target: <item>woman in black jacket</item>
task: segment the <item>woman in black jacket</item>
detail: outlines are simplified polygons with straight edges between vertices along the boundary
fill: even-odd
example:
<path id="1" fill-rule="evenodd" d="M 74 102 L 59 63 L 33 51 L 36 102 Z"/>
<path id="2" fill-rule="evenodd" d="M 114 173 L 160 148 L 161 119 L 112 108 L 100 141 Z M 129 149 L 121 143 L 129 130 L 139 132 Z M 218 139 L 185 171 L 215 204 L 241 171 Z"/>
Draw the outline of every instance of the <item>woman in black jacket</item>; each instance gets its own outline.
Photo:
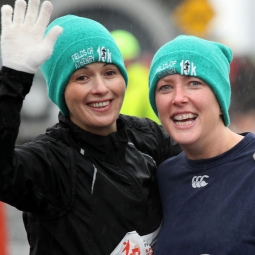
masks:
<path id="1" fill-rule="evenodd" d="M 2 32 L 1 41 L 3 66 L 0 77 L 0 199 L 22 211 L 29 242 L 31 255 L 99 254 L 151 254 L 153 245 L 156 240 L 162 217 L 161 209 L 155 177 L 156 168 L 163 160 L 180 152 L 179 146 L 153 121 L 119 114 L 123 100 L 128 79 L 121 55 L 109 32 L 100 24 L 95 21 L 71 15 L 64 16 L 55 20 L 46 28 L 49 21 L 52 5 L 47 0 L 43 3 L 38 16 L 39 0 L 31 0 L 26 11 L 26 1 L 16 0 L 13 18 L 11 6 L 2 6 Z M 23 101 L 30 89 L 34 75 L 40 65 L 48 87 L 49 98 L 60 108 L 59 122 L 31 142 L 15 147 L 20 122 L 20 113 Z"/>

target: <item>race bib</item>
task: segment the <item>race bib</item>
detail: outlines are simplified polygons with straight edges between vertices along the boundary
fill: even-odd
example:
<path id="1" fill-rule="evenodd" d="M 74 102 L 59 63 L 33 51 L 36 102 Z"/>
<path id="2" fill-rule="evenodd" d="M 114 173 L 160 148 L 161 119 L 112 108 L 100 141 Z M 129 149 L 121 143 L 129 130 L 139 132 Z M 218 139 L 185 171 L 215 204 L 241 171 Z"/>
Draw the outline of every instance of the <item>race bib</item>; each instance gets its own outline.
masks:
<path id="1" fill-rule="evenodd" d="M 153 251 L 152 247 L 155 243 L 157 239 L 159 232 L 160 226 L 157 230 L 150 234 L 144 236 L 140 236 L 136 231 L 128 232 L 124 237 L 119 244 L 110 255 L 153 255 Z"/>

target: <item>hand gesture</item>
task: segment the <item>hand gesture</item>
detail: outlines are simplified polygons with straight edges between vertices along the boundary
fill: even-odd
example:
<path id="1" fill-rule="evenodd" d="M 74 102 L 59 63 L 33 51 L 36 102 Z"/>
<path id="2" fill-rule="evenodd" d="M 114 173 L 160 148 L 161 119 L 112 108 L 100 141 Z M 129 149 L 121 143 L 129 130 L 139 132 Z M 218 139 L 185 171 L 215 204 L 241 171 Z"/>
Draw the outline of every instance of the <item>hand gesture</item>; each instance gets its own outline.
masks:
<path id="1" fill-rule="evenodd" d="M 54 45 L 58 37 L 62 32 L 62 28 L 58 26 L 53 27 L 49 33 L 44 37 L 45 30 L 49 22 L 53 7 L 49 1 L 44 1 L 39 11 L 40 0 L 29 0 L 28 7 L 24 0 L 16 0 L 15 4 L 14 13 L 11 6 L 7 5 L 3 5 L 1 9 L 2 19 L 2 29 L 1 42 L 2 62 L 3 66 L 29 73 L 35 73 L 39 68 L 50 56 L 53 50 Z"/>

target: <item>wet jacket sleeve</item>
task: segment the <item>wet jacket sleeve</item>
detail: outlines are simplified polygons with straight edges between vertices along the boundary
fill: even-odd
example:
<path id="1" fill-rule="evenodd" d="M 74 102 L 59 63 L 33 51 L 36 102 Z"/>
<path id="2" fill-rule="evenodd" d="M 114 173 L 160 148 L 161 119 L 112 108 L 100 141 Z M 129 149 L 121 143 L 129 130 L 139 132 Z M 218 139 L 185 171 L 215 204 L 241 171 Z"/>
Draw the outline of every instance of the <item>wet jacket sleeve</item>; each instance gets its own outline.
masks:
<path id="1" fill-rule="evenodd" d="M 121 115 L 128 127 L 127 129 L 129 137 L 131 140 L 139 150 L 151 156 L 155 160 L 158 165 L 165 160 L 170 157 L 178 155 L 182 150 L 178 143 L 171 138 L 167 133 L 162 126 L 151 120 L 146 118 L 139 118 L 123 115 Z"/>
<path id="2" fill-rule="evenodd" d="M 159 125 L 156 123 L 147 119 L 146 120 L 147 124 L 146 124 L 151 131 L 151 142 L 149 143 L 152 149 L 154 148 L 153 154 L 156 155 L 157 163 L 158 165 L 165 160 L 171 157 L 178 155 L 182 150 L 179 144 L 174 140 L 170 137 L 164 129 L 162 125 Z M 153 144 L 154 146 L 151 145 Z"/>
<path id="3" fill-rule="evenodd" d="M 17 71 L 3 67 L 0 74 L 0 168 L 0 200 L 14 206 L 20 210 L 41 213 L 45 212 L 49 213 L 56 214 L 56 210 L 62 210 L 66 206 L 65 201 L 69 198 L 70 190 L 65 188 L 63 193 L 55 192 L 59 185 L 65 185 L 68 187 L 70 179 L 68 166 L 69 166 L 68 160 L 70 156 L 67 150 L 63 147 L 61 148 L 58 144 L 47 147 L 47 143 L 39 142 L 33 142 L 18 146 L 14 146 L 17 137 L 20 124 L 20 113 L 25 96 L 29 92 L 33 79 L 33 75 Z M 54 197 L 50 194 L 55 194 L 59 197 Z"/>
<path id="4" fill-rule="evenodd" d="M 20 124 L 20 113 L 24 98 L 29 91 L 32 84 L 33 79 L 34 75 L 18 71 L 3 67 L 0 73 L 0 128 L 1 148 L 2 152 L 8 150 L 13 151 L 18 133 L 19 128 Z M 0 157 L 2 158 L 3 154 L 1 153 Z"/>

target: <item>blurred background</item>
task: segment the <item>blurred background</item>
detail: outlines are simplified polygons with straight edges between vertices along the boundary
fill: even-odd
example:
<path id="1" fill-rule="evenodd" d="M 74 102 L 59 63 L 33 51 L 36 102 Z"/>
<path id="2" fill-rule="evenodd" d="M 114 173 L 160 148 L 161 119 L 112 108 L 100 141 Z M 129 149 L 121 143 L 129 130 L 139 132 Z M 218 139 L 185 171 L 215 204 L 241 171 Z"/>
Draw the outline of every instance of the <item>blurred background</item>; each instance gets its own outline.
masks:
<path id="1" fill-rule="evenodd" d="M 255 23 L 255 0 L 250 0 L 126 0 L 51 0 L 54 7 L 52 19 L 67 14 L 74 14 L 96 20 L 106 26 L 112 33 L 123 54 L 129 75 L 129 84 L 125 101 L 121 112 L 142 117 L 149 117 L 159 123 L 158 119 L 151 110 L 145 95 L 148 91 L 147 84 L 148 70 L 152 56 L 158 48 L 168 41 L 180 34 L 196 35 L 205 39 L 213 40 L 224 43 L 233 49 L 234 57 L 231 67 L 230 77 L 232 89 L 232 98 L 230 110 L 231 122 L 230 128 L 236 132 L 255 131 L 255 35 L 253 27 Z M 57 120 L 58 110 L 48 98 L 45 82 L 39 70 L 35 76 L 34 83 L 30 93 L 25 99 L 22 114 L 22 122 L 17 143 L 21 144 L 32 139 L 37 135 L 44 132 L 47 127 L 53 125 Z M 11 206 L 0 204 L 0 255 L 17 255 L 30 254 L 23 225 L 21 213 Z M 0 5 L 9 4 L 13 6 L 15 0 L 0 0 Z"/>

